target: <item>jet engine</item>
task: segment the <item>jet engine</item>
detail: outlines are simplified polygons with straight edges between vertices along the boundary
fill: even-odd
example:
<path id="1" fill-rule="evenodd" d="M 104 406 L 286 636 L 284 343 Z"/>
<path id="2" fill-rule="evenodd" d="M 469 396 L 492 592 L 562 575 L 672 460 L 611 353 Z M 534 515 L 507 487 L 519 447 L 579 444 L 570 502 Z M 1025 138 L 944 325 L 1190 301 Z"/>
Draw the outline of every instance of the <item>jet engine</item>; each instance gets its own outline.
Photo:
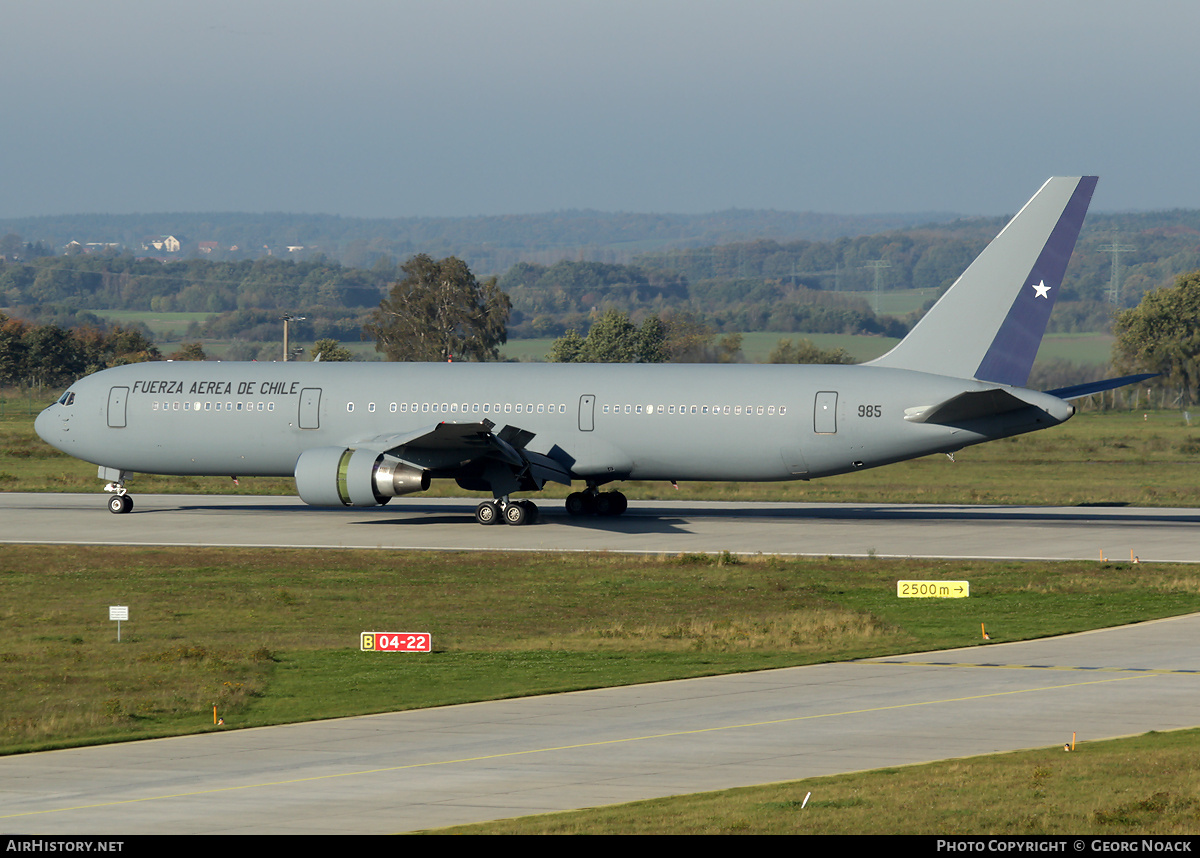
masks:
<path id="1" fill-rule="evenodd" d="M 322 447 L 305 450 L 296 461 L 295 478 L 298 494 L 308 504 L 318 506 L 369 506 L 385 504 L 393 497 L 429 489 L 429 472 L 377 451 L 336 447 Z"/>

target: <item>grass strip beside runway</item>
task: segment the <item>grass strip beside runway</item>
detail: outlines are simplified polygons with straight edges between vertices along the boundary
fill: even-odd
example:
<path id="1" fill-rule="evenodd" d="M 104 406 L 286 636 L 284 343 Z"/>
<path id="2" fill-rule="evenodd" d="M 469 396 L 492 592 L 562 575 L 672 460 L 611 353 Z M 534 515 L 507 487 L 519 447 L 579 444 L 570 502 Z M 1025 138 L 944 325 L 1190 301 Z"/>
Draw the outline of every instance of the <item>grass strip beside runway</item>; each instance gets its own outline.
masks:
<path id="1" fill-rule="evenodd" d="M 1052 564 L 831 559 L 738 558 L 727 555 L 643 556 L 349 551 L 56 547 L 12 545 L 0 554 L 4 620 L 0 625 L 1 753 L 212 730 L 214 704 L 226 729 L 978 644 L 984 622 L 994 644 L 1200 611 L 1200 568 L 1182 565 L 1081 562 Z M 362 631 L 431 632 L 435 651 L 429 654 L 360 653 Z M 971 581 L 970 599 L 896 599 L 898 579 Z M 110 605 L 129 606 L 120 644 L 107 612 Z"/>

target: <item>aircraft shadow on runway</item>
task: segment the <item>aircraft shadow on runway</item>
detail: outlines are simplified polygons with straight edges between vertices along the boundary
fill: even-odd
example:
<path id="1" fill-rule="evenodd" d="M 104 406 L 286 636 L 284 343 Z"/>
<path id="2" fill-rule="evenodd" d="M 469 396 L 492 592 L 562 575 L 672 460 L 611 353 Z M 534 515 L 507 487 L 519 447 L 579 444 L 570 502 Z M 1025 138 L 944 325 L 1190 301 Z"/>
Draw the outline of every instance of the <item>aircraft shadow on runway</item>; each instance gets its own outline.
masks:
<path id="1" fill-rule="evenodd" d="M 551 525 L 576 529 L 628 534 L 668 534 L 689 532 L 678 510 L 672 510 L 661 515 L 625 515 L 618 517 L 584 516 L 572 516 L 562 511 L 540 512 L 538 521 L 521 529 Z M 422 509 L 407 506 L 403 511 L 409 516 L 404 518 L 390 517 L 355 521 L 355 525 L 377 525 L 420 526 L 475 523 L 473 507 L 461 514 L 450 515 L 443 507 Z"/>
<path id="2" fill-rule="evenodd" d="M 686 533 L 686 519 L 699 518 L 860 521 L 962 521 L 1072 523 L 1101 520 L 1115 524 L 1195 526 L 1200 523 L 1200 511 L 1181 512 L 1177 510 L 1116 512 L 1117 505 L 1083 505 L 1071 508 L 1024 506 L 930 505 L 907 507 L 900 505 L 850 505 L 842 504 L 768 507 L 731 504 L 715 508 L 688 508 L 655 506 L 652 502 L 635 503 L 620 517 L 571 516 L 556 507 L 542 507 L 538 523 L 617 533 Z M 141 515 L 169 512 L 280 513 L 330 516 L 339 514 L 356 516 L 352 524 L 371 525 L 422 526 L 473 523 L 474 501 L 448 511 L 447 506 L 413 503 L 388 508 L 329 510 L 262 504 L 227 506 L 216 499 L 211 503 L 190 503 L 172 508 L 151 508 L 134 511 Z"/>

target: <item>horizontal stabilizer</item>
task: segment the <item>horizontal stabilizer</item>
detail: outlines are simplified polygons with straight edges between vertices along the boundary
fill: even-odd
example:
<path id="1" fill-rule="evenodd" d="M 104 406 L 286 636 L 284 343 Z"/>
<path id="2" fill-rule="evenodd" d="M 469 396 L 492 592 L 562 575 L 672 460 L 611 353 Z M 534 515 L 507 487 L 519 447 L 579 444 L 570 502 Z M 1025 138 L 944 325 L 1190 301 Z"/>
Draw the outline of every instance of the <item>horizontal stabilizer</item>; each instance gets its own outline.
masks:
<path id="1" fill-rule="evenodd" d="M 1157 377 L 1158 373 L 1146 373 L 1075 385 L 1045 392 L 1062 400 L 1069 400 L 1137 383 L 1152 378 Z"/>
<path id="2" fill-rule="evenodd" d="M 1031 404 L 1003 389 L 996 388 L 961 393 L 936 405 L 906 409 L 905 421 L 918 423 L 955 424 L 968 420 L 989 417 L 1027 407 Z"/>

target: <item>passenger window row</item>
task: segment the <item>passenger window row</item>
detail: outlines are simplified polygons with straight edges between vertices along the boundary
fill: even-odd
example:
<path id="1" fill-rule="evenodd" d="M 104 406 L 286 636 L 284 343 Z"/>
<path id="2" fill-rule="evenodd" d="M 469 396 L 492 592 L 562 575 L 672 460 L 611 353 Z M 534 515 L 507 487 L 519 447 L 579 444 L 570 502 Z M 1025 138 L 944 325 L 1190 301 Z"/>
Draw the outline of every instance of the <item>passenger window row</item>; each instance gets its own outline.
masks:
<path id="1" fill-rule="evenodd" d="M 152 403 L 152 411 L 203 411 L 250 412 L 275 411 L 275 402 L 239 402 L 185 401 L 156 401 Z"/>
<path id="2" fill-rule="evenodd" d="M 621 405 L 603 405 L 603 414 L 652 414 L 709 415 L 781 416 L 786 414 L 786 406 L 766 405 L 726 405 L 722 404 L 704 405 L 684 405 L 625 404 Z"/>
<path id="3" fill-rule="evenodd" d="M 524 403 L 472 403 L 423 403 L 391 402 L 388 411 L 395 413 L 486 414 L 515 413 L 556 413 L 565 414 L 567 409 L 566 404 Z M 377 403 L 371 402 L 366 405 L 367 412 L 376 413 Z M 355 410 L 355 402 L 347 402 L 346 411 L 352 414 Z"/>

